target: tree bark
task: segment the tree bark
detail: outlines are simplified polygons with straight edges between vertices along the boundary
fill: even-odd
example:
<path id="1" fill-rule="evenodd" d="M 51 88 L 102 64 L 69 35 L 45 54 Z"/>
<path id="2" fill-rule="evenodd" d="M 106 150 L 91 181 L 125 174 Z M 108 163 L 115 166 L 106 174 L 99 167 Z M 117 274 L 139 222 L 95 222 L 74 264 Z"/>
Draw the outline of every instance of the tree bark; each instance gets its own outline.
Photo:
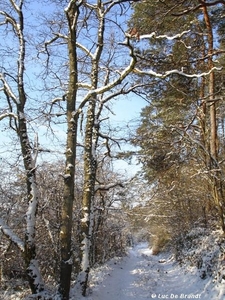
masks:
<path id="1" fill-rule="evenodd" d="M 18 99 L 13 99 L 16 105 L 18 122 L 17 129 L 17 133 L 19 137 L 24 166 L 26 174 L 28 208 L 26 214 L 26 227 L 24 249 L 24 257 L 27 275 L 30 287 L 33 294 L 39 293 L 44 290 L 44 285 L 42 281 L 36 256 L 35 233 L 36 217 L 38 202 L 38 189 L 36 181 L 36 161 L 38 153 L 38 146 L 36 140 L 36 145 L 32 148 L 29 140 L 26 117 L 25 116 L 25 107 L 27 100 L 24 85 L 25 57 L 25 46 L 24 29 L 23 6 L 23 2 L 22 0 L 18 6 L 13 0 L 12 5 L 18 17 L 18 22 L 14 18 L 10 18 L 10 22 L 13 27 L 19 42 L 18 68 L 17 73 L 17 81 Z M 10 95 L 8 90 L 5 90 L 6 94 Z"/>
<path id="2" fill-rule="evenodd" d="M 61 299 L 65 300 L 69 299 L 70 286 L 71 280 L 72 264 L 73 264 L 71 247 L 73 210 L 74 195 L 76 150 L 77 132 L 77 123 L 78 117 L 75 111 L 76 109 L 77 85 L 77 64 L 76 41 L 76 29 L 79 12 L 79 8 L 75 1 L 71 1 L 65 11 L 67 18 L 69 29 L 68 43 L 69 63 L 69 84 L 67 98 L 67 132 L 66 159 L 66 163 L 64 177 L 64 193 L 61 214 L 60 242 L 61 246 L 61 258 L 60 273 L 59 294 Z"/>
<path id="3" fill-rule="evenodd" d="M 215 94 L 215 74 L 213 70 L 209 75 L 208 91 L 209 95 L 208 102 L 207 102 L 210 108 L 210 162 L 211 176 L 213 197 L 218 210 L 222 231 L 223 230 L 225 233 L 224 207 L 223 209 L 224 203 L 223 186 L 222 184 L 223 180 L 218 161 L 218 141 L 217 126 L 217 122 Z M 211 22 L 205 0 L 201 0 L 200 2 L 202 6 L 204 18 L 207 30 L 208 52 L 208 66 L 209 70 L 212 70 L 214 66 L 213 59 L 214 44 L 213 41 L 213 31 Z"/>
<path id="4" fill-rule="evenodd" d="M 85 296 L 87 287 L 90 265 L 90 250 L 93 226 L 93 206 L 95 190 L 95 183 L 97 168 L 96 147 L 98 138 L 99 120 L 96 119 L 96 105 L 98 98 L 96 94 L 89 101 L 87 113 L 85 134 L 84 167 L 84 189 L 82 203 L 81 235 L 81 265 L 79 277 L 79 283 L 80 281 L 82 295 Z M 97 48 L 92 60 L 91 83 L 92 89 L 97 89 L 98 85 L 99 74 L 98 73 L 99 65 L 104 43 L 105 15 L 102 13 L 103 9 L 103 4 L 99 1 L 96 11 L 99 23 L 97 41 Z"/>

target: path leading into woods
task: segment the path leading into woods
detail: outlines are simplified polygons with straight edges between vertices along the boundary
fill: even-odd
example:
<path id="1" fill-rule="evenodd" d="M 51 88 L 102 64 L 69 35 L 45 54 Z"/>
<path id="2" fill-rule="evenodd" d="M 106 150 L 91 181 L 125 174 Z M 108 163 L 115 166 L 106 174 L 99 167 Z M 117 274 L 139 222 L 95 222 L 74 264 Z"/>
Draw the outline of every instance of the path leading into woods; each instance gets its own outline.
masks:
<path id="1" fill-rule="evenodd" d="M 224 300 L 225 296 L 222 296 L 223 292 L 212 288 L 211 278 L 203 280 L 199 276 L 198 271 L 194 268 L 180 267 L 174 260 L 172 256 L 168 254 L 160 255 L 152 255 L 151 251 L 146 243 L 142 243 L 129 250 L 129 255 L 123 258 L 111 261 L 103 267 L 92 272 L 91 277 L 89 295 L 84 299 L 89 300 L 124 300 L 163 299 L 199 299 Z"/>

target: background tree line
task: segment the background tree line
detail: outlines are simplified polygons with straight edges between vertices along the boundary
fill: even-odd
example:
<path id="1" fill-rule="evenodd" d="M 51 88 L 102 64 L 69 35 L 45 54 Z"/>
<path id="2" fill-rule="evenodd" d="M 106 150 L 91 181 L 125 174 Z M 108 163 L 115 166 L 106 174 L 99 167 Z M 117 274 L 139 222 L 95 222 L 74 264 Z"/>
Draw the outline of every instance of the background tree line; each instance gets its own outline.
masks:
<path id="1" fill-rule="evenodd" d="M 141 148 L 136 154 L 143 167 L 141 175 L 149 186 L 149 201 L 146 205 L 134 208 L 134 210 L 142 211 L 146 216 L 146 223 L 150 232 L 150 238 L 155 245 L 156 254 L 162 246 L 170 240 L 175 248 L 180 246 L 175 243 L 194 227 L 201 226 L 213 229 L 219 227 L 224 231 L 224 106 L 224 74 L 223 69 L 219 72 L 211 72 L 209 76 L 203 76 L 196 78 L 174 74 L 168 77 L 156 79 L 149 78 L 147 71 L 139 80 L 146 82 L 145 95 L 150 103 L 142 111 L 136 134 L 132 136 L 132 143 Z M 192 74 L 197 72 L 206 72 L 217 66 L 223 67 L 224 53 L 223 43 L 224 35 L 224 1 L 179 1 L 176 6 L 172 1 L 154 1 L 147 1 L 137 6 L 130 22 L 134 26 L 140 29 L 140 34 L 146 34 L 150 30 L 158 33 L 173 34 L 179 29 L 188 31 L 184 38 L 171 41 L 165 40 L 158 40 L 152 41 L 148 49 L 140 49 L 140 66 L 147 69 L 150 63 L 154 68 L 155 72 L 162 73 L 162 70 L 172 69 L 174 65 L 182 72 Z"/>

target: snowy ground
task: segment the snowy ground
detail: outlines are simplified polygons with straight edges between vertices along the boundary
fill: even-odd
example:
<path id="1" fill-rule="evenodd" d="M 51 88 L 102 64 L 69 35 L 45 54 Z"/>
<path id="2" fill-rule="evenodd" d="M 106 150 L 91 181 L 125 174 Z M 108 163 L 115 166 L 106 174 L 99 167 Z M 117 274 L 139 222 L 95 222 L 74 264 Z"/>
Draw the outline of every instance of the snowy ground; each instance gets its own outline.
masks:
<path id="1" fill-rule="evenodd" d="M 195 246 L 184 253 L 186 259 L 181 267 L 173 258 L 171 254 L 167 253 L 162 253 L 158 255 L 152 255 L 147 243 L 141 243 L 130 249 L 127 256 L 120 258 L 114 258 L 102 266 L 91 270 L 90 276 L 90 280 L 87 297 L 79 297 L 73 287 L 71 293 L 71 300 L 133 300 L 156 299 L 190 299 L 225 300 L 225 260 L 212 260 L 213 253 L 220 253 L 217 248 L 223 245 L 218 238 L 218 234 L 207 235 L 201 235 L 196 240 L 198 248 Z M 0 300 L 22 300 L 27 299 L 25 296 L 30 290 L 24 290 L 14 287 L 14 289 L 0 290 Z M 211 275 L 201 278 L 202 271 L 210 264 L 212 270 Z M 195 259 L 201 254 L 204 262 L 200 268 L 196 267 Z"/>
<path id="2" fill-rule="evenodd" d="M 200 278 L 198 271 L 195 267 L 191 268 L 186 266 L 180 267 L 169 254 L 152 255 L 151 251 L 146 243 L 142 243 L 129 250 L 129 256 L 119 259 L 113 259 L 107 264 L 96 270 L 92 271 L 91 275 L 90 286 L 87 297 L 79 299 L 94 300 L 124 300 L 161 299 L 202 299 L 221 300 L 225 299 L 225 295 L 224 290 L 221 290 L 222 285 L 216 287 L 212 282 L 212 278 L 208 278 L 204 280 Z M 72 296 L 71 299 L 78 299 Z"/>

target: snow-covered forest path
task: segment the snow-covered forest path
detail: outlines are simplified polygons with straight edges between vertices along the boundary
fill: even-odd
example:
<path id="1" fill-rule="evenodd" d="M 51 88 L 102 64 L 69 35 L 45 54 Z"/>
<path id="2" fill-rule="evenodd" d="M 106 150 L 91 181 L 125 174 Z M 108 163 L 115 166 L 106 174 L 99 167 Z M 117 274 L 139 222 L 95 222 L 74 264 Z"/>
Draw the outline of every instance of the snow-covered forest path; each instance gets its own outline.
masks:
<path id="1" fill-rule="evenodd" d="M 129 251 L 129 255 L 119 260 L 113 260 L 103 267 L 93 273 L 91 279 L 90 293 L 86 299 L 91 300 L 124 300 L 161 299 L 225 299 L 219 296 L 219 291 L 212 290 L 211 280 L 207 279 L 201 279 L 196 268 L 190 269 L 183 267 L 182 268 L 168 255 L 152 255 L 150 250 L 147 244 L 143 243 L 136 246 Z"/>

